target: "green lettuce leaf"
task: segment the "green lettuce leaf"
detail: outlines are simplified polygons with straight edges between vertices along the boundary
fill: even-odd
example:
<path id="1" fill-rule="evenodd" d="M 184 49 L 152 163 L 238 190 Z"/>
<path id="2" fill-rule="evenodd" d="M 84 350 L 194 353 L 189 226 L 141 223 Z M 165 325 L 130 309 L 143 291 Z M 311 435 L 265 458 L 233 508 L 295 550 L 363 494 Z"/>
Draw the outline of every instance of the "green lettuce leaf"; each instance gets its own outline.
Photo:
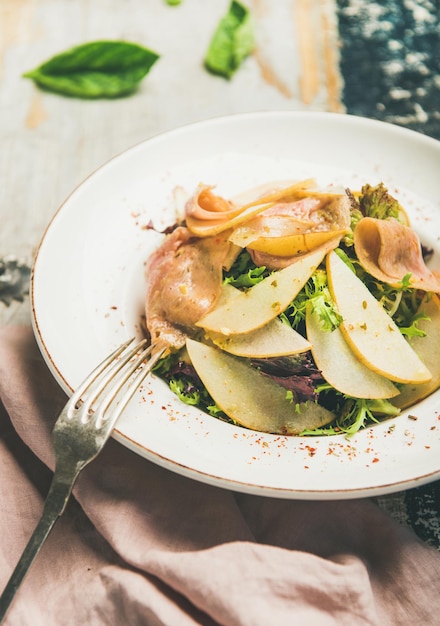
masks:
<path id="1" fill-rule="evenodd" d="M 235 0 L 233 0 L 226 15 L 220 21 L 210 43 L 205 59 L 205 67 L 212 73 L 221 75 L 226 78 L 231 78 L 243 61 L 253 50 L 255 45 L 253 24 L 249 10 L 243 5 Z"/>
<path id="2" fill-rule="evenodd" d="M 229 271 L 224 272 L 224 283 L 227 283 L 239 289 L 247 289 L 252 287 L 263 280 L 263 279 L 272 272 L 267 270 L 265 266 L 257 267 L 253 262 L 249 254 L 245 249 L 237 257 Z"/>
<path id="3" fill-rule="evenodd" d="M 62 95 L 80 98 L 114 98 L 128 95 L 133 92 L 152 66 L 160 58 L 158 54 L 140 45 L 123 41 L 102 41 L 88 42 L 56 55 L 33 70 L 27 72 L 22 76 L 32 79 L 36 84 L 45 89 Z"/>
<path id="4" fill-rule="evenodd" d="M 400 221 L 400 214 L 401 208 L 399 202 L 387 191 L 389 190 L 381 183 L 375 187 L 369 184 L 364 185 L 361 190 L 361 195 L 359 199 L 360 207 L 363 215 L 378 219 L 384 219 L 393 218 Z"/>
<path id="5" fill-rule="evenodd" d="M 331 332 L 341 324 L 342 318 L 336 309 L 332 300 L 328 287 L 327 274 L 324 269 L 317 269 L 307 282 L 297 296 L 280 316 L 281 319 L 297 330 L 300 328 L 305 318 L 307 306 L 311 306 L 313 311 L 319 316 L 323 330 Z"/>

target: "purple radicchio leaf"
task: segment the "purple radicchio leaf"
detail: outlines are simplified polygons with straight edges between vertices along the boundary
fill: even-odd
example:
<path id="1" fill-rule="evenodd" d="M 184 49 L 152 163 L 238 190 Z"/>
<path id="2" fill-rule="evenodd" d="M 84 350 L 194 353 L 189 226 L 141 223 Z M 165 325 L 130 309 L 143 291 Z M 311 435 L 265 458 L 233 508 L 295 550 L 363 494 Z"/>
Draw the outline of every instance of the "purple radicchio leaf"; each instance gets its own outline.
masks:
<path id="1" fill-rule="evenodd" d="M 167 371 L 162 374 L 163 378 L 168 382 L 172 379 L 177 377 L 183 380 L 181 377 L 183 376 L 187 386 L 184 390 L 184 394 L 190 395 L 195 391 L 200 391 L 204 387 L 193 365 L 182 360 L 177 360 Z"/>
<path id="2" fill-rule="evenodd" d="M 317 400 L 316 386 L 320 383 L 324 382 L 321 373 L 316 367 L 312 359 L 310 352 L 292 357 L 278 357 L 266 359 L 252 359 L 252 365 L 260 370 L 261 374 L 269 377 L 275 382 L 293 393 L 295 401 L 299 403 Z"/>

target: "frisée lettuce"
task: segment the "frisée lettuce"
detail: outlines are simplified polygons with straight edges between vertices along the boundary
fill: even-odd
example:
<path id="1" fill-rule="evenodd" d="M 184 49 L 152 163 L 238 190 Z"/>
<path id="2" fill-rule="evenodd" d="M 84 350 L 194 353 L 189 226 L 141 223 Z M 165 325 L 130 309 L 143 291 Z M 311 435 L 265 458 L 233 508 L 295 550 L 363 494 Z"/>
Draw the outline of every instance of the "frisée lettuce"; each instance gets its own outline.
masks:
<path id="1" fill-rule="evenodd" d="M 385 418 L 398 415 L 402 408 L 395 399 L 401 389 L 405 389 L 405 397 L 409 385 L 434 387 L 428 380 L 437 378 L 437 373 L 431 374 L 420 360 L 420 371 L 412 377 L 400 378 L 385 370 L 378 372 L 374 363 L 370 363 L 352 342 L 346 321 L 340 311 L 331 282 L 338 277 L 328 275 L 333 265 L 328 263 L 329 255 L 336 255 L 375 299 L 378 309 L 385 311 L 390 320 L 390 331 L 395 327 L 400 331 L 405 347 L 414 338 L 421 339 L 427 335 L 426 328 L 430 318 L 425 312 L 425 303 L 436 296 L 412 285 L 413 272 L 407 272 L 398 279 L 380 280 L 369 273 L 358 258 L 352 232 L 363 218 L 401 222 L 403 228 L 409 228 L 406 213 L 381 182 L 378 186 L 365 185 L 359 193 L 345 190 L 350 205 L 349 228 L 333 227 L 339 238 L 323 251 L 324 260 L 314 270 L 287 307 L 278 313 L 278 320 L 307 339 L 306 317 L 312 314 L 319 320 L 320 332 L 325 333 L 341 332 L 354 351 L 354 358 L 376 378 L 389 377 L 392 383 L 387 383 L 393 391 L 385 397 L 357 397 L 348 394 L 329 383 L 315 362 L 313 350 L 301 350 L 297 354 L 254 358 L 241 358 L 240 362 L 259 373 L 261 380 L 266 379 L 284 391 L 286 410 L 302 414 L 318 404 L 334 419 L 326 418 L 321 427 L 305 428 L 297 434 L 294 429 L 286 434 L 315 435 L 354 434 L 360 430 Z M 155 373 L 162 377 L 184 403 L 195 406 L 215 417 L 241 425 L 237 411 L 225 411 L 221 391 L 218 397 L 215 383 L 209 392 L 204 382 L 215 379 L 215 375 L 205 379 L 203 371 L 194 367 L 187 351 L 185 347 L 177 351 L 172 351 L 155 366 Z M 274 267 L 273 256 L 256 253 L 252 246 L 239 249 L 232 263 L 223 270 L 223 285 L 232 286 L 236 291 L 251 294 L 253 288 L 269 278 L 275 284 L 280 267 Z M 267 240 L 267 225 L 274 225 L 274 229 L 282 228 L 282 237 L 291 237 L 285 217 L 287 204 L 291 201 L 293 213 L 308 195 L 305 190 L 297 193 L 293 202 L 288 198 L 280 209 L 278 204 L 264 204 L 265 236 Z M 215 329 L 204 328 L 202 321 L 192 334 L 192 338 L 212 346 L 216 343 Z M 248 233 L 256 232 L 260 226 L 253 210 Z M 311 218 L 309 213 L 307 219 L 301 216 L 302 224 L 307 224 L 306 236 L 310 229 Z M 369 324 L 374 315 L 359 323 L 361 330 Z M 338 354 L 334 354 L 333 368 L 338 368 Z M 227 306 L 233 309 L 235 293 Z M 418 368 L 419 358 L 414 353 L 414 364 Z M 276 208 L 278 212 L 276 219 L 271 217 Z M 314 194 L 321 202 L 324 195 Z M 227 335 L 221 345 L 227 347 Z M 323 229 L 321 215 L 318 229 Z M 440 311 L 440 305 L 429 310 Z M 303 241 L 319 241 L 303 237 Z M 367 299 L 361 304 L 367 308 Z M 415 401 L 420 397 L 415 393 Z M 300 220 L 296 214 L 293 219 Z"/>

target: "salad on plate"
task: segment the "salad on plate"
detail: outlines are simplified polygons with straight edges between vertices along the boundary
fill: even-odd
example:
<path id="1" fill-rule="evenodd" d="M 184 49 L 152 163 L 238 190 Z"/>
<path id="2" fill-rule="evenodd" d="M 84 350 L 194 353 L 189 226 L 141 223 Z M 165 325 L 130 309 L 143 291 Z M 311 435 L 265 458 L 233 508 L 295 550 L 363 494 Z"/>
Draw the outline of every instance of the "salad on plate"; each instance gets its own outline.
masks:
<path id="1" fill-rule="evenodd" d="M 360 191 L 320 185 L 313 179 L 266 184 L 229 199 L 216 194 L 213 186 L 200 184 L 164 236 L 163 242 L 146 261 L 146 330 L 155 349 L 165 351 L 154 370 L 186 404 L 195 405 L 212 416 L 257 431 L 287 435 L 354 434 L 362 428 L 400 413 L 440 387 L 440 275 L 428 268 L 431 251 L 424 247 L 410 224 L 406 211 L 382 184 L 364 184 Z"/>

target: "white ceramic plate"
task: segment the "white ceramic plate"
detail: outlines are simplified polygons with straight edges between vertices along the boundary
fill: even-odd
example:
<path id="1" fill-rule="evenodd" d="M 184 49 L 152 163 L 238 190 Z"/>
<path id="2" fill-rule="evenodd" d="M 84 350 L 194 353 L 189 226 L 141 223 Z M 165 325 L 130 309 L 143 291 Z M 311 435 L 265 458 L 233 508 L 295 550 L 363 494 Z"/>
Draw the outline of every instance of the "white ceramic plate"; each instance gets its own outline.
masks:
<path id="1" fill-rule="evenodd" d="M 32 281 L 33 324 L 39 346 L 56 379 L 69 394 L 98 361 L 128 337 L 139 334 L 144 296 L 144 261 L 163 237 L 145 227 L 151 220 L 159 229 L 174 221 L 174 189 L 178 186 L 191 193 L 199 182 L 216 185 L 219 194 L 232 195 L 265 181 L 316 177 L 321 184 L 336 183 L 358 189 L 365 181 L 375 185 L 382 180 L 404 205 L 424 243 L 436 250 L 431 265 L 438 268 L 440 255 L 440 190 L 439 186 L 440 142 L 398 127 L 353 116 L 305 112 L 268 112 L 233 116 L 206 121 L 157 136 L 119 155 L 86 179 L 62 205 L 47 228 L 36 257 Z M 136 453 L 169 469 L 198 480 L 234 490 L 276 497 L 311 499 L 338 499 L 377 495 L 413 487 L 440 477 L 440 393 L 435 394 L 400 416 L 360 432 L 356 437 L 304 438 L 262 434 L 226 424 L 180 403 L 163 382 L 152 376 L 119 422 L 114 437 Z"/>

